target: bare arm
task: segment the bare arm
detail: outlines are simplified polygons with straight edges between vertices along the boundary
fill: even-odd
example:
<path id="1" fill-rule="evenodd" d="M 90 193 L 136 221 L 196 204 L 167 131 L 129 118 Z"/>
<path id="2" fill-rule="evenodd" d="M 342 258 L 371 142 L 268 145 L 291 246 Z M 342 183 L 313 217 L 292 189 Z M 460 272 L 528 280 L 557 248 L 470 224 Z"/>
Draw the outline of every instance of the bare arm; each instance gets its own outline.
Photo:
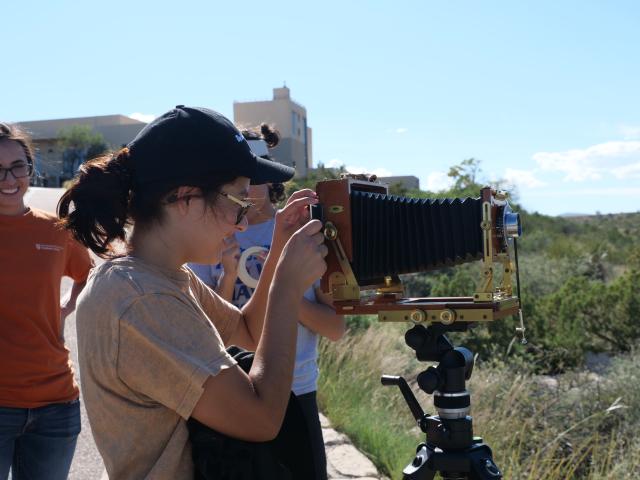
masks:
<path id="1" fill-rule="evenodd" d="M 281 294 L 284 289 L 278 282 L 274 282 L 274 300 L 269 307 L 262 340 L 257 350 L 252 367 L 248 375 L 238 367 L 224 371 L 215 376 L 210 376 L 204 384 L 204 392 L 191 415 L 197 420 L 223 433 L 242 439 L 252 441 L 268 441 L 276 435 L 283 419 L 292 380 L 295 357 L 296 327 L 290 316 L 290 311 L 296 311 L 300 300 L 293 300 L 291 296 Z"/>
<path id="2" fill-rule="evenodd" d="M 269 253 L 266 259 L 256 288 L 249 300 L 241 309 L 243 316 L 228 344 L 237 345 L 249 350 L 254 350 L 258 348 L 258 344 L 263 332 L 264 321 L 267 313 L 269 293 L 269 288 L 273 289 L 272 283 L 280 255 L 281 250 L 277 251 L 272 248 Z M 299 298 L 295 306 L 297 311 L 300 302 Z M 284 296 L 289 296 L 285 292 Z M 223 276 L 220 281 L 224 280 Z M 283 295 L 279 293 L 276 295 Z M 231 298 L 232 294 L 228 297 Z"/>
<path id="3" fill-rule="evenodd" d="M 292 194 L 284 208 L 277 213 L 274 233 L 271 247 L 265 262 L 256 288 L 250 299 L 242 308 L 244 320 L 241 324 L 232 338 L 232 342 L 241 345 L 257 345 L 262 333 L 264 319 L 267 308 L 267 300 L 275 271 L 286 243 L 294 232 L 307 222 L 308 218 L 307 206 L 317 202 L 315 193 L 310 190 L 302 190 Z M 302 264 L 299 268 L 306 269 Z M 285 290 L 284 295 L 290 295 Z"/>
<path id="4" fill-rule="evenodd" d="M 316 288 L 316 297 L 319 301 L 318 303 L 312 302 L 304 298 L 301 304 L 299 321 L 306 327 L 315 333 L 327 338 L 332 341 L 337 341 L 345 334 L 345 324 L 344 317 L 336 314 L 333 308 L 323 302 L 323 298 L 318 293 Z"/>
<path id="5" fill-rule="evenodd" d="M 321 275 L 326 267 L 323 259 L 327 251 L 326 246 L 322 245 L 321 226 L 319 221 L 307 223 L 289 242 L 276 269 L 268 297 L 264 326 L 250 372 L 246 374 L 238 367 L 222 371 L 219 375 L 209 377 L 204 385 L 204 392 L 192 413 L 193 417 L 211 428 L 234 437 L 251 441 L 264 441 L 274 438 L 280 428 L 287 406 L 293 374 L 297 333 L 297 319 L 303 291 L 317 278 Z"/>
<path id="6" fill-rule="evenodd" d="M 223 272 L 219 279 L 218 284 L 215 288 L 215 290 L 221 297 L 230 302 L 232 301 L 237 277 L 237 271 L 240 254 L 239 244 L 233 235 L 230 237 L 225 239 L 225 247 L 221 254 L 221 261 L 223 269 Z"/>
<path id="7" fill-rule="evenodd" d="M 222 298 L 230 302 L 232 301 L 237 276 L 223 272 L 219 279 L 218 284 L 215 290 Z"/>
<path id="8" fill-rule="evenodd" d="M 86 284 L 86 280 L 82 282 L 74 282 L 68 295 L 62 300 L 60 309 L 61 315 L 61 328 L 60 337 L 64 339 L 64 331 L 65 321 L 68 315 L 69 315 L 75 310 L 77 298 L 80 293 L 83 289 Z"/>

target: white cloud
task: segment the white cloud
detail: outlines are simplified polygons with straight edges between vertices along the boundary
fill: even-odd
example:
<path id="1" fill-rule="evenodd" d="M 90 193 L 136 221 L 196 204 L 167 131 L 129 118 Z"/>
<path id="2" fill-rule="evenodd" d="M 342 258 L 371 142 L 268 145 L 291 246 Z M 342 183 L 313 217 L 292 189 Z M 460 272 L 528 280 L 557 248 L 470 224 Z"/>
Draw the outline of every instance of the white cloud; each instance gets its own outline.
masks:
<path id="1" fill-rule="evenodd" d="M 409 130 L 406 128 L 397 128 L 395 131 L 395 133 L 399 134 L 403 134 L 407 132 Z"/>
<path id="2" fill-rule="evenodd" d="M 627 140 L 637 139 L 640 138 L 640 126 L 621 125 L 620 130 L 626 141 Z"/>
<path id="3" fill-rule="evenodd" d="M 503 178 L 510 184 L 526 188 L 539 188 L 547 185 L 547 183 L 538 179 L 536 176 L 536 170 L 523 170 L 508 168 L 505 171 Z"/>
<path id="4" fill-rule="evenodd" d="M 640 162 L 635 163 L 627 165 L 620 167 L 614 168 L 611 172 L 619 179 L 640 178 Z"/>
<path id="5" fill-rule="evenodd" d="M 323 165 L 327 168 L 338 168 L 344 165 L 343 161 L 337 158 L 333 158 L 335 159 L 331 159 L 327 162 Z"/>
<path id="6" fill-rule="evenodd" d="M 128 115 L 128 116 L 133 119 L 146 123 L 150 123 L 152 121 L 156 118 L 156 116 L 152 114 L 147 114 L 136 112 L 134 113 Z"/>
<path id="7" fill-rule="evenodd" d="M 557 171 L 565 173 L 564 181 L 580 182 L 587 180 L 597 180 L 614 171 L 630 167 L 640 161 L 640 141 L 612 141 L 591 146 L 585 149 L 575 149 L 562 152 L 538 152 L 532 156 L 542 170 L 549 171 Z"/>
<path id="8" fill-rule="evenodd" d="M 434 171 L 429 174 L 426 179 L 425 185 L 421 185 L 423 189 L 433 192 L 448 190 L 453 184 L 453 179 L 448 176 L 446 172 Z"/>

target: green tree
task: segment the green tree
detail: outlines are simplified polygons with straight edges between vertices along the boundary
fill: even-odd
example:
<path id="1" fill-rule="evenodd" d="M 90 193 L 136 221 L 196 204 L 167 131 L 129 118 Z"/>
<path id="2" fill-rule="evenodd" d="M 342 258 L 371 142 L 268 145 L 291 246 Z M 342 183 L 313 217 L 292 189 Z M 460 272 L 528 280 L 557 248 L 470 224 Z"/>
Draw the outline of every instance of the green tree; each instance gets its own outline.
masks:
<path id="1" fill-rule="evenodd" d="M 454 182 L 451 190 L 456 191 L 465 191 L 471 188 L 476 188 L 480 186 L 477 181 L 479 173 L 481 172 L 479 159 L 470 158 L 462 161 L 460 164 L 450 167 L 448 174 L 447 174 Z"/>
<path id="2" fill-rule="evenodd" d="M 346 173 L 346 169 L 344 165 L 337 168 L 333 168 L 325 167 L 324 163 L 319 163 L 317 168 L 310 172 L 306 178 L 294 178 L 286 184 L 286 192 L 287 196 L 298 190 L 305 188 L 315 189 L 317 182 L 325 180 L 339 179 L 341 174 Z"/>
<path id="3" fill-rule="evenodd" d="M 58 133 L 58 142 L 63 150 L 63 177 L 69 179 L 73 177 L 80 165 L 88 159 L 94 158 L 105 153 L 110 148 L 101 134 L 93 131 L 91 127 L 84 125 L 74 125 L 70 127 L 61 129 Z"/>

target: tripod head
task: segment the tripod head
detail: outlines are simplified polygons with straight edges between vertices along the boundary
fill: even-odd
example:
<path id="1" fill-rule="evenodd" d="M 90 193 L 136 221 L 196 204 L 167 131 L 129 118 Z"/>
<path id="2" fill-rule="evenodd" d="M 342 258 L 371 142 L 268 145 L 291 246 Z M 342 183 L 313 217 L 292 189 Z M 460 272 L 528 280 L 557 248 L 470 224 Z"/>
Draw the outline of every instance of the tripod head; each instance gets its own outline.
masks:
<path id="1" fill-rule="evenodd" d="M 406 344 L 415 351 L 418 360 L 440 362 L 435 366 L 429 367 L 418 375 L 417 380 L 419 387 L 425 392 L 434 396 L 434 405 L 439 415 L 426 415 L 403 377 L 384 375 L 381 380 L 383 385 L 398 385 L 410 409 L 420 428 L 426 435 L 426 443 L 419 444 L 415 458 L 403 471 L 405 480 L 432 480 L 436 472 L 440 472 L 443 479 L 502 479 L 502 474 L 493 461 L 491 449 L 478 437 L 474 438 L 470 413 L 471 399 L 466 387 L 466 381 L 470 379 L 473 370 L 474 360 L 472 352 L 464 347 L 454 347 L 444 333 L 451 331 L 466 331 L 470 324 L 453 324 L 449 325 L 433 324 L 428 327 L 416 325 L 405 333 Z"/>
<path id="2" fill-rule="evenodd" d="M 434 395 L 434 404 L 440 417 L 448 419 L 465 418 L 470 412 L 470 396 L 466 389 L 465 382 L 471 378 L 474 362 L 473 354 L 466 347 L 454 347 L 444 333 L 448 331 L 463 331 L 468 329 L 468 324 L 458 324 L 448 325 L 436 324 L 427 328 L 418 324 L 405 333 L 405 340 L 408 346 L 415 350 L 417 359 L 423 361 L 436 361 L 440 363 L 435 367 L 431 366 L 417 376 L 418 385 L 424 392 Z"/>

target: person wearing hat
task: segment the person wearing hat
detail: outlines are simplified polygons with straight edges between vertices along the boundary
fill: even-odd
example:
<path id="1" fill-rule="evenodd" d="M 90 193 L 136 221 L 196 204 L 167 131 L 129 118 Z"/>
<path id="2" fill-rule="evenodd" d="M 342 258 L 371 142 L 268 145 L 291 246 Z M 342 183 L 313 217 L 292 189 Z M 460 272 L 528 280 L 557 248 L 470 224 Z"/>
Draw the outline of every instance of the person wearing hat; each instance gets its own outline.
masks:
<path id="1" fill-rule="evenodd" d="M 223 298 L 241 309 L 245 305 L 253 293 L 262 269 L 264 260 L 263 255 L 270 250 L 278 204 L 286 199 L 284 186 L 280 182 L 260 185 L 250 185 L 249 198 L 256 204 L 247 214 L 248 228 L 227 239 L 221 262 L 215 265 L 190 264 L 189 266 L 203 282 L 212 288 Z M 319 376 L 318 359 L 318 343 L 320 335 L 332 341 L 338 341 L 345 333 L 345 317 L 335 314 L 331 297 L 323 293 L 319 286 L 315 284 L 304 293 L 300 309 L 292 390 L 300 406 L 307 427 L 313 459 L 316 480 L 327 479 L 326 455 L 317 402 L 317 385 Z M 247 129 L 241 130 L 255 155 L 271 160 L 269 150 L 277 146 L 279 139 L 278 133 L 265 124 L 261 124 L 260 131 Z"/>
<path id="2" fill-rule="evenodd" d="M 255 156 L 241 133 L 222 115 L 204 108 L 178 106 L 147 125 L 129 145 L 116 154 L 87 162 L 60 202 L 58 211 L 63 223 L 81 243 L 109 260 L 93 271 L 78 302 L 76 318 L 82 391 L 93 433 L 110 479 L 190 479 L 195 476 L 186 420 L 193 419 L 226 436 L 249 442 L 262 442 L 276 437 L 285 414 L 291 387 L 299 309 L 304 292 L 324 273 L 327 248 L 323 243 L 320 221 L 309 221 L 307 207 L 317 202 L 315 193 L 307 189 L 294 193 L 276 216 L 273 244 L 252 299 L 240 311 L 206 287 L 184 263 L 216 263 L 226 238 L 247 228 L 246 214 L 252 206 L 246 199 L 250 183 L 284 182 L 293 176 L 293 169 Z M 232 344 L 256 351 L 252 365 L 246 374 L 224 348 Z M 117 240 L 127 249 L 117 256 Z"/>

